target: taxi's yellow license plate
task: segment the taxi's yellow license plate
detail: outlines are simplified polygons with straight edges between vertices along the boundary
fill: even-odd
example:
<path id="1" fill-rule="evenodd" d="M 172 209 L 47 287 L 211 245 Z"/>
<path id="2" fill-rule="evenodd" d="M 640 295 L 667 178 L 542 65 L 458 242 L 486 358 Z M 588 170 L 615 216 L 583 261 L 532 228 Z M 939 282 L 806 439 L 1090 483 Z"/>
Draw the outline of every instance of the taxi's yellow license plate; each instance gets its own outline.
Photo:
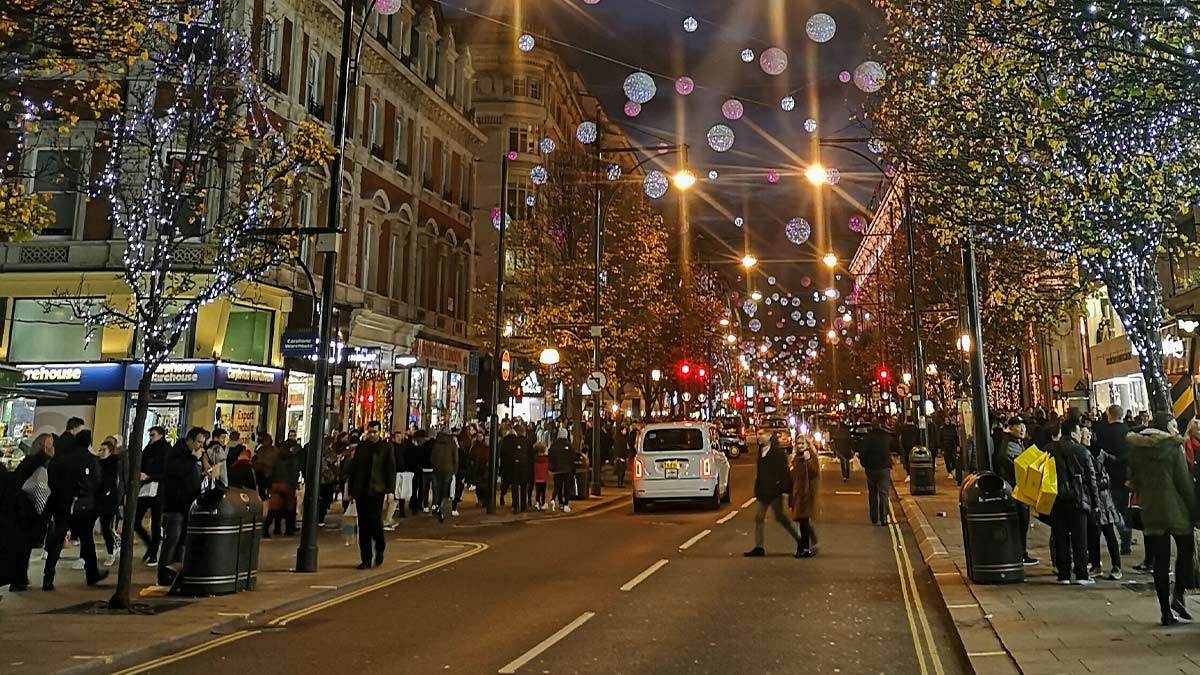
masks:
<path id="1" fill-rule="evenodd" d="M 667 461 L 661 462 L 659 464 L 660 469 L 665 470 L 672 470 L 679 471 L 682 467 L 682 463 L 675 461 Z"/>

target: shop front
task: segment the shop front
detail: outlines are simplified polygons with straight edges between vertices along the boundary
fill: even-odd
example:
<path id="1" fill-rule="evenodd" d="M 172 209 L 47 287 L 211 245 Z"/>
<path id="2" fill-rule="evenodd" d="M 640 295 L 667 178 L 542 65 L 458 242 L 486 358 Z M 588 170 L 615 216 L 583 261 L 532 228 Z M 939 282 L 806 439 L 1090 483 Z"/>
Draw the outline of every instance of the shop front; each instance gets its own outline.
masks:
<path id="1" fill-rule="evenodd" d="M 1093 396 L 1097 406 L 1101 411 L 1112 405 L 1118 405 L 1125 411 L 1131 411 L 1134 415 L 1143 410 L 1149 410 L 1147 390 L 1141 373 L 1139 361 L 1126 335 L 1120 335 L 1095 345 L 1092 349 Z"/>
<path id="2" fill-rule="evenodd" d="M 346 352 L 349 404 L 348 420 L 351 428 L 365 429 L 370 421 L 379 421 L 385 430 L 393 429 L 394 395 L 394 376 L 391 370 L 394 354 L 393 347 L 382 345 L 351 345 Z"/>
<path id="3" fill-rule="evenodd" d="M 407 404 L 405 408 L 408 423 L 414 424 L 420 429 L 460 429 L 464 424 L 470 354 L 468 350 L 424 339 L 419 338 L 414 341 L 416 362 L 401 374 L 407 372 Z"/>

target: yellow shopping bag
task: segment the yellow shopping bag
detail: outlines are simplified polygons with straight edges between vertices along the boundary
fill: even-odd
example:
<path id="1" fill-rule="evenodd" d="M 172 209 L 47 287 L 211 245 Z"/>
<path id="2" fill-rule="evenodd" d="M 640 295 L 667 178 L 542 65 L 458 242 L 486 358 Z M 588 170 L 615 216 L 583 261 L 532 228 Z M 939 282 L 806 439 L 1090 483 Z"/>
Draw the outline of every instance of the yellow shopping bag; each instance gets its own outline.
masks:
<path id="1" fill-rule="evenodd" d="M 1038 514 L 1046 515 L 1050 514 L 1057 497 L 1057 478 L 1056 463 L 1053 457 L 1049 457 L 1042 466 L 1042 472 L 1041 489 L 1034 507 Z"/>
<path id="2" fill-rule="evenodd" d="M 1032 506 L 1036 505 L 1041 491 L 1045 463 L 1050 459 L 1049 454 L 1041 450 L 1035 445 L 1030 445 L 1014 462 L 1014 470 L 1016 483 L 1013 487 L 1013 497 L 1019 501 Z"/>

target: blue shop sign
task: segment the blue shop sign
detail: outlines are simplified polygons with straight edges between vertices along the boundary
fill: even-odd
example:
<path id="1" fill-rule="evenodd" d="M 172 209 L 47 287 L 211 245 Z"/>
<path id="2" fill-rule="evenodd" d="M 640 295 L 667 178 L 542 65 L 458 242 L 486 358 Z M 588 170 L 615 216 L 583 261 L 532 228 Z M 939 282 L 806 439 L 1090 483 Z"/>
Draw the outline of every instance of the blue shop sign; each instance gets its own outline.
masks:
<path id="1" fill-rule="evenodd" d="M 223 362 L 218 362 L 216 368 L 216 388 L 265 393 L 278 393 L 282 391 L 284 376 L 282 369 L 253 365 Z"/>
<path id="2" fill-rule="evenodd" d="M 168 361 L 160 365 L 152 375 L 151 390 L 168 391 L 209 390 L 216 388 L 216 377 L 217 363 L 212 361 Z M 137 390 L 145 369 L 142 363 L 129 363 L 125 370 L 124 389 L 133 391 Z"/>
<path id="3" fill-rule="evenodd" d="M 16 366 L 22 373 L 22 379 L 18 386 L 69 392 L 77 391 L 81 392 L 120 391 L 124 388 L 126 364 L 119 362 L 90 362 L 92 363 L 26 364 Z"/>

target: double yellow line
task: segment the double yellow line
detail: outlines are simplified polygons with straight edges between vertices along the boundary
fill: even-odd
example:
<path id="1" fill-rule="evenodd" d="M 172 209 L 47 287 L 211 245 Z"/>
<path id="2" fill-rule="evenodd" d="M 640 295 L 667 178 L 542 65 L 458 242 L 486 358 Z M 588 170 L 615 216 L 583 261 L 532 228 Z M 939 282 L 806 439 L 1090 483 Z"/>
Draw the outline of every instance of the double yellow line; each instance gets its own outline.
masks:
<path id="1" fill-rule="evenodd" d="M 281 628 L 296 620 L 384 588 L 447 566 L 480 553 L 488 548 L 487 544 L 477 542 L 443 541 L 442 543 L 456 544 L 468 548 L 462 552 L 435 562 L 357 589 L 353 591 L 277 617 L 268 622 L 267 626 Z M 260 629 L 242 629 L 173 654 L 155 659 L 117 672 L 112 675 L 133 675 L 143 673 L 184 660 L 211 650 L 264 632 Z"/>
<path id="2" fill-rule="evenodd" d="M 931 663 L 935 675 L 944 675 L 944 671 L 915 579 L 913 567 L 908 554 L 908 548 L 903 546 L 903 534 L 900 530 L 894 511 L 889 503 L 890 520 L 889 529 L 893 543 L 893 550 L 900 580 L 906 612 L 920 669 L 921 675 L 929 675 Z M 926 661 L 926 650 L 929 657 L 930 665 Z M 922 647 L 923 636 L 927 650 Z M 903 547 L 904 553 L 903 557 L 900 552 Z"/>

